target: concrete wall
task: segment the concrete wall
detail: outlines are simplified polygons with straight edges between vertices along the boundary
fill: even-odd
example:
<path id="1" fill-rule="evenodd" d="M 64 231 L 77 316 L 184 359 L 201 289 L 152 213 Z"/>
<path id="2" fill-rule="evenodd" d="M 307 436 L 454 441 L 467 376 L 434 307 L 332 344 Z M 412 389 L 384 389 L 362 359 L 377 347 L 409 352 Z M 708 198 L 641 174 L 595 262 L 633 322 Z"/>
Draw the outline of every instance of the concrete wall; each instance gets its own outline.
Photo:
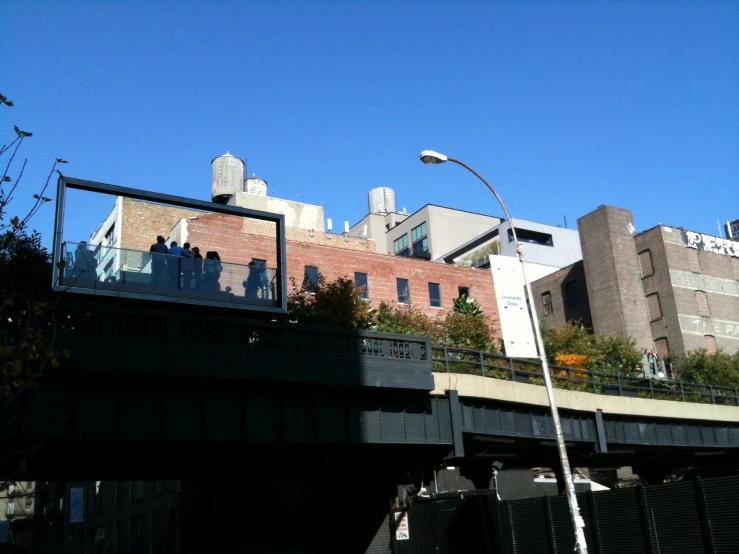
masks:
<path id="1" fill-rule="evenodd" d="M 305 203 L 274 198 L 267 196 L 261 196 L 243 192 L 238 192 L 229 199 L 228 204 L 241 207 L 285 215 L 285 226 L 299 228 L 307 230 L 325 231 L 324 207 Z M 343 231 L 343 222 L 341 229 L 334 228 L 334 230 Z"/>
<path id="2" fill-rule="evenodd" d="M 350 229 L 349 235 L 355 237 L 362 238 L 363 229 L 366 224 L 367 230 L 366 238 L 374 241 L 376 245 L 376 251 L 385 254 L 389 253 L 386 236 L 386 221 L 389 216 L 382 214 L 368 214 Z"/>
<path id="3" fill-rule="evenodd" d="M 585 275 L 594 331 L 597 335 L 615 335 L 633 338 L 639 348 L 649 348 L 653 345 L 637 252 L 633 236 L 634 230 L 633 217 L 629 210 L 603 205 L 578 220 Z"/>
<path id="4" fill-rule="evenodd" d="M 595 412 L 600 409 L 607 414 L 618 414 L 630 416 L 647 416 L 651 417 L 732 422 L 739 422 L 739 409 L 734 406 L 726 406 L 602 395 L 558 389 L 554 391 L 559 410 L 571 410 L 589 412 Z M 544 386 L 507 381 L 480 376 L 449 373 L 434 373 L 436 389 L 431 394 L 442 395 L 449 390 L 457 390 L 460 396 L 467 397 L 489 399 L 542 406 L 549 406 L 546 390 Z"/>
<path id="5" fill-rule="evenodd" d="M 563 327 L 569 320 L 580 320 L 587 328 L 592 328 L 592 322 L 583 262 L 579 261 L 531 283 L 533 295 L 538 317 L 550 328 Z M 567 284 L 573 281 L 577 283 L 578 297 L 576 304 L 569 305 L 567 300 L 566 289 Z M 551 314 L 545 314 L 541 295 L 548 291 L 551 295 L 553 311 Z"/>
<path id="6" fill-rule="evenodd" d="M 393 242 L 404 234 L 408 234 L 408 246 L 412 247 L 411 230 L 425 221 L 427 225 L 427 232 L 429 240 L 429 250 L 432 260 L 435 260 L 456 247 L 468 241 L 489 230 L 500 223 L 501 219 L 497 217 L 454 209 L 428 204 L 387 232 L 387 245 L 389 254 L 394 254 Z"/>
<path id="7" fill-rule="evenodd" d="M 535 244 L 522 241 L 521 244 L 525 259 L 530 262 L 550 266 L 557 269 L 570 265 L 582 259 L 582 253 L 579 234 L 577 230 L 558 227 L 515 218 L 513 218 L 515 228 L 529 230 L 552 235 L 552 246 Z M 508 232 L 511 222 L 505 221 L 499 225 L 500 249 L 501 255 L 516 256 L 515 243 L 508 238 Z"/>

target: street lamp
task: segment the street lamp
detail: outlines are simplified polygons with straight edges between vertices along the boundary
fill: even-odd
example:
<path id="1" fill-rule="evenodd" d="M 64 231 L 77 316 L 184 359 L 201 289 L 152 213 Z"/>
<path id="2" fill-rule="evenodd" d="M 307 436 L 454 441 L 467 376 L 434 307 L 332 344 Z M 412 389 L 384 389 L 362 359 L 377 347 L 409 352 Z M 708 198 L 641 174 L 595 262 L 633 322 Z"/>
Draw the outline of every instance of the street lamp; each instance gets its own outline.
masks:
<path id="1" fill-rule="evenodd" d="M 565 482 L 565 487 L 576 537 L 576 549 L 579 554 L 587 554 L 587 547 L 583 530 L 584 523 L 580 513 L 564 439 L 547 360 L 539 324 L 535 315 L 535 310 L 532 292 L 526 271 L 526 266 L 521 246 L 518 240 L 514 224 L 501 198 L 492 186 L 475 170 L 461 161 L 431 150 L 425 150 L 420 153 L 420 158 L 423 163 L 429 165 L 440 164 L 449 161 L 462 166 L 471 172 L 481 180 L 493 194 L 498 201 L 506 217 L 509 222 L 516 250 L 521 266 L 524 279 L 526 292 L 530 302 L 530 316 L 534 331 L 537 349 L 541 360 L 544 379 L 552 417 L 554 424 L 558 451 L 562 467 L 562 471 Z"/>

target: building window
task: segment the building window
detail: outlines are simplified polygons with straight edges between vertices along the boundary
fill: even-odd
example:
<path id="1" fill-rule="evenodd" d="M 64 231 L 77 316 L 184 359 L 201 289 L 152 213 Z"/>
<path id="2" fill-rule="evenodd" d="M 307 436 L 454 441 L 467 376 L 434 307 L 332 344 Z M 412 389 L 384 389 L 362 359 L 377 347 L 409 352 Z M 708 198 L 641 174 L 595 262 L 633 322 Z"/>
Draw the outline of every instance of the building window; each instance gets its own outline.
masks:
<path id="1" fill-rule="evenodd" d="M 688 259 L 688 263 L 690 271 L 697 273 L 701 273 L 701 267 L 699 258 L 697 250 L 690 248 L 686 248 L 686 254 Z"/>
<path id="2" fill-rule="evenodd" d="M 571 281 L 566 283 L 565 287 L 567 306 L 579 306 L 580 302 L 577 281 Z"/>
<path id="3" fill-rule="evenodd" d="M 306 292 L 313 293 L 317 285 L 319 280 L 318 275 L 318 268 L 314 266 L 305 266 L 304 273 L 304 280 Z"/>
<path id="4" fill-rule="evenodd" d="M 552 299 L 550 291 L 547 291 L 541 294 L 542 303 L 544 310 L 544 314 L 553 314 L 553 308 Z"/>
<path id="5" fill-rule="evenodd" d="M 403 304 L 408 303 L 410 299 L 409 284 L 408 279 L 396 278 L 398 298 L 398 303 Z"/>
<path id="6" fill-rule="evenodd" d="M 413 256 L 418 257 L 422 257 L 428 254 L 429 250 L 428 245 L 428 239 L 429 238 L 425 237 L 417 242 L 413 243 L 412 248 L 412 252 Z"/>
<path id="7" fill-rule="evenodd" d="M 715 337 L 710 335 L 705 335 L 704 338 L 705 344 L 705 348 L 708 354 L 712 354 L 716 353 L 717 349 L 717 345 Z"/>
<path id="8" fill-rule="evenodd" d="M 106 246 L 114 246 L 114 245 L 116 241 L 116 228 L 115 223 L 111 225 L 111 226 L 105 235 Z"/>
<path id="9" fill-rule="evenodd" d="M 641 271 L 642 277 L 643 278 L 650 276 L 654 274 L 654 270 L 652 261 L 651 252 L 650 250 L 646 250 L 638 254 Z"/>
<path id="10" fill-rule="evenodd" d="M 706 292 L 700 290 L 696 290 L 695 293 L 698 310 L 699 315 L 703 317 L 711 317 L 708 301 Z"/>
<path id="11" fill-rule="evenodd" d="M 654 293 L 646 297 L 648 310 L 650 321 L 654 321 L 660 319 L 662 316 L 661 307 L 658 293 Z"/>
<path id="12" fill-rule="evenodd" d="M 659 338 L 655 340 L 655 345 L 656 351 L 661 360 L 665 358 L 669 356 L 669 346 L 667 338 Z"/>
<path id="13" fill-rule="evenodd" d="M 416 242 L 421 239 L 427 235 L 426 226 L 426 222 L 423 223 L 416 227 L 412 229 L 411 234 L 411 241 L 415 243 Z"/>
<path id="14" fill-rule="evenodd" d="M 469 287 L 459 286 L 458 289 L 458 297 L 462 297 L 465 296 L 470 297 L 470 289 Z"/>
<path id="15" fill-rule="evenodd" d="M 437 283 L 428 283 L 430 304 L 431 307 L 441 307 L 441 300 L 440 285 Z"/>
<path id="16" fill-rule="evenodd" d="M 553 240 L 552 235 L 535 231 L 524 229 L 515 228 L 517 238 L 519 242 L 523 242 L 545 246 L 553 246 Z M 508 237 L 508 242 L 513 242 L 513 233 L 510 227 L 507 231 Z"/>
<path id="17" fill-rule="evenodd" d="M 359 292 L 359 297 L 366 300 L 369 299 L 368 290 L 368 278 L 367 273 L 355 272 L 354 275 L 354 282 L 356 287 Z"/>
<path id="18" fill-rule="evenodd" d="M 393 246 L 394 244 L 394 251 L 395 255 L 402 256 L 409 256 L 410 252 L 408 248 L 408 237 L 406 233 L 394 241 Z"/>

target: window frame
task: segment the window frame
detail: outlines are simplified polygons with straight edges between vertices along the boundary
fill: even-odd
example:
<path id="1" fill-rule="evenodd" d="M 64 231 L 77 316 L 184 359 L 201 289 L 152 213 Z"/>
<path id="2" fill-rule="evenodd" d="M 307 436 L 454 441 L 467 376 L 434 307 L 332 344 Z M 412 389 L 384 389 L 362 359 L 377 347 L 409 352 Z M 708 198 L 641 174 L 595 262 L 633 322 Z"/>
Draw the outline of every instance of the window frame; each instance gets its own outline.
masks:
<path id="1" fill-rule="evenodd" d="M 464 295 L 466 294 L 468 298 L 471 298 L 471 292 L 470 287 L 464 286 L 458 286 L 458 298 L 460 298 Z M 462 292 L 463 290 L 467 292 Z"/>
<path id="2" fill-rule="evenodd" d="M 411 230 L 411 243 L 415 243 L 421 240 L 427 236 L 427 231 L 426 220 Z M 421 227 L 423 232 L 416 233 Z"/>
<path id="3" fill-rule="evenodd" d="M 442 308 L 442 301 L 440 284 L 438 283 L 428 282 L 429 301 L 430 307 L 437 308 Z M 436 296 L 432 295 L 432 288 L 435 288 Z"/>
<path id="4" fill-rule="evenodd" d="M 398 304 L 406 304 L 410 303 L 410 297 L 411 299 L 410 290 L 410 286 L 408 278 L 396 278 L 396 286 L 397 292 Z M 405 300 L 401 300 L 401 284 L 404 283 L 406 292 L 405 296 Z"/>
<path id="5" fill-rule="evenodd" d="M 663 313 L 661 307 L 661 301 L 659 297 L 659 293 L 655 292 L 647 295 L 646 298 L 648 314 L 650 323 L 659 320 L 663 318 Z M 657 305 L 658 313 L 654 314 L 650 308 L 650 298 L 655 298 Z"/>
<path id="6" fill-rule="evenodd" d="M 654 270 L 654 264 L 651 252 L 651 249 L 646 249 L 638 253 L 638 257 L 642 279 L 654 275 L 655 271 Z M 644 265 L 642 262 L 642 255 L 647 253 L 651 270 L 651 273 L 644 273 Z"/>
<path id="7" fill-rule="evenodd" d="M 360 291 L 359 294 L 361 299 L 365 300 L 369 300 L 368 277 L 368 273 L 364 272 L 354 272 L 354 280 L 355 288 Z M 357 276 L 359 275 L 363 276 L 364 282 L 363 286 L 359 286 Z"/>
<path id="8" fill-rule="evenodd" d="M 545 291 L 539 296 L 541 297 L 542 305 L 544 311 L 544 315 L 549 315 L 554 313 L 553 306 L 551 291 Z"/>
<path id="9" fill-rule="evenodd" d="M 696 303 L 699 316 L 705 318 L 711 318 L 711 311 L 707 293 L 705 290 L 696 289 L 695 292 Z M 705 304 L 705 308 L 704 308 L 702 300 Z"/>
<path id="10" fill-rule="evenodd" d="M 304 268 L 304 278 L 305 288 L 306 292 L 310 294 L 314 294 L 315 289 L 319 282 L 319 270 L 317 266 L 305 265 Z M 311 278 L 309 274 L 309 270 L 315 270 L 315 280 Z"/>
<path id="11" fill-rule="evenodd" d="M 408 235 L 409 234 L 405 233 L 393 241 L 393 245 L 394 255 L 399 256 L 408 256 L 410 252 L 409 246 Z M 403 244 L 399 247 L 399 243 Z"/>
<path id="12" fill-rule="evenodd" d="M 575 279 L 565 282 L 565 294 L 566 304 L 568 307 L 579 306 L 580 304 L 580 299 L 578 283 L 579 282 Z"/>

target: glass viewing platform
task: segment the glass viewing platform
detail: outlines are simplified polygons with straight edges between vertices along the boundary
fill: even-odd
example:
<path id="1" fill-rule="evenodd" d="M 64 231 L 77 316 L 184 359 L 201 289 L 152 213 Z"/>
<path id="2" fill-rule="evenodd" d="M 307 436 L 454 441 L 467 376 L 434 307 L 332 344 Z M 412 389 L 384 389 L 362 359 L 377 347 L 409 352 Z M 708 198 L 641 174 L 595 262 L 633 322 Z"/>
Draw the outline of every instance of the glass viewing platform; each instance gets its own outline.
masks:
<path id="1" fill-rule="evenodd" d="M 278 306 L 275 280 L 278 275 L 277 270 L 263 265 L 245 265 L 223 262 L 213 259 L 200 259 L 103 246 L 92 246 L 85 243 L 64 242 L 62 246 L 63 266 L 60 270 L 59 284 L 64 287 L 94 291 L 122 292 L 169 297 L 183 300 L 192 299 L 272 307 Z"/>

